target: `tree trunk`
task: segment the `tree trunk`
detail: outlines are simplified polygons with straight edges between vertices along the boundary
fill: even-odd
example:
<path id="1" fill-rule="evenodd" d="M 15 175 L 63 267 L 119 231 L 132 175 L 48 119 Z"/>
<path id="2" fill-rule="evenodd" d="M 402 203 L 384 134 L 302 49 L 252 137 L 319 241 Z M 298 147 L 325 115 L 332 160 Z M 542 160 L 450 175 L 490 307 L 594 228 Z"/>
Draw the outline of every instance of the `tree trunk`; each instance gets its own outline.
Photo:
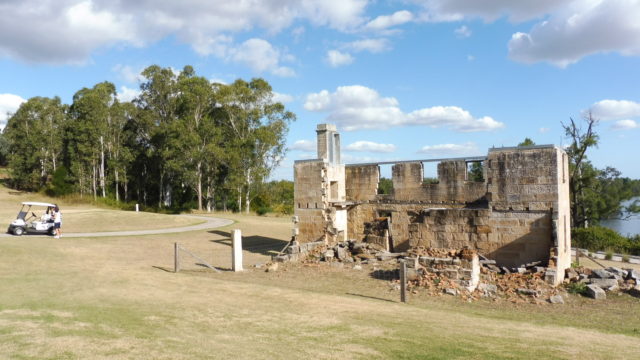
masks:
<path id="1" fill-rule="evenodd" d="M 238 197 L 237 202 L 238 208 L 238 212 L 242 212 L 242 186 L 239 186 L 238 189 Z"/>
<path id="2" fill-rule="evenodd" d="M 198 176 L 197 184 L 197 188 L 198 206 L 198 210 L 201 211 L 203 210 L 202 201 L 202 179 L 201 164 L 202 163 L 198 162 L 197 169 L 197 178 Z"/>
<path id="3" fill-rule="evenodd" d="M 117 169 L 115 171 L 114 169 L 115 183 L 115 194 L 116 202 L 119 202 L 119 173 Z"/>
<path id="4" fill-rule="evenodd" d="M 246 173 L 246 183 L 245 202 L 245 210 L 246 214 L 250 214 L 250 201 L 251 203 L 250 194 L 250 189 L 251 181 L 250 179 L 251 169 L 248 169 Z"/>
<path id="5" fill-rule="evenodd" d="M 100 136 L 101 155 L 100 174 L 100 185 L 103 199 L 105 196 L 106 198 L 106 191 L 105 186 L 106 188 L 105 179 L 105 158 L 104 145 L 104 141 L 103 136 Z"/>
<path id="6" fill-rule="evenodd" d="M 94 201 L 97 200 L 97 181 L 96 176 L 97 178 L 96 171 L 97 173 L 95 162 L 94 160 L 94 164 L 92 168 L 93 169 L 92 174 L 92 186 Z"/>

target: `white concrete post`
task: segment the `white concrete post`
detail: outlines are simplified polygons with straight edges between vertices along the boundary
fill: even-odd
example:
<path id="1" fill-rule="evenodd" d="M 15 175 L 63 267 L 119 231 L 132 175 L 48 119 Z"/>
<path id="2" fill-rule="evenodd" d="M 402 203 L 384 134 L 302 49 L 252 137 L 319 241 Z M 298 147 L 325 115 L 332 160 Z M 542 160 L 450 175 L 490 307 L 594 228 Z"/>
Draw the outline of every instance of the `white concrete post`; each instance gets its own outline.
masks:
<path id="1" fill-rule="evenodd" d="M 235 272 L 243 271 L 242 250 L 242 237 L 240 229 L 234 229 L 232 232 L 232 270 Z"/>
<path id="2" fill-rule="evenodd" d="M 139 204 L 136 204 L 135 207 L 135 211 L 138 212 L 139 212 Z"/>

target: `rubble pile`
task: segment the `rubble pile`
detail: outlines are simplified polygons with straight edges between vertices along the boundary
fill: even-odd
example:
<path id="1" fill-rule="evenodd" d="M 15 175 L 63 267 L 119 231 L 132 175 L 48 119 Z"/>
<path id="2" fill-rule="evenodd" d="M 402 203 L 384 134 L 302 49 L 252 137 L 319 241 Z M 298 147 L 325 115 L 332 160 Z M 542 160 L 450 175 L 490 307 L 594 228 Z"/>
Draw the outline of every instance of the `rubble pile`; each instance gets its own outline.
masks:
<path id="1" fill-rule="evenodd" d="M 635 297 L 640 297 L 640 271 L 633 269 L 623 269 L 615 267 L 610 267 L 603 269 L 596 269 L 594 270 L 582 267 L 577 268 L 571 268 L 566 271 L 565 282 L 568 288 L 587 296 L 597 300 L 606 299 L 607 293 L 615 293 L 626 292 Z"/>
<path id="2" fill-rule="evenodd" d="M 407 252 L 393 253 L 386 251 L 382 246 L 375 243 L 345 241 L 330 245 L 319 242 L 305 244 L 291 243 L 283 254 L 274 257 L 274 262 L 295 261 L 299 260 L 305 263 L 327 262 L 337 265 L 353 264 L 354 268 L 361 269 L 364 264 L 374 265 L 374 275 L 379 273 L 380 277 L 399 285 L 399 279 L 397 269 L 390 275 L 379 269 L 386 268 L 397 268 L 398 260 L 404 260 L 407 265 L 407 288 L 414 293 L 421 292 L 433 296 L 453 295 L 469 301 L 485 298 L 497 301 L 508 301 L 514 303 L 563 303 L 566 296 L 566 289 L 597 299 L 605 299 L 607 293 L 627 292 L 634 296 L 640 297 L 640 271 L 631 269 L 622 269 L 611 267 L 606 269 L 592 270 L 585 268 L 571 268 L 566 271 L 565 287 L 554 287 L 551 281 L 555 275 L 555 270 L 547 268 L 540 260 L 511 268 L 497 265 L 495 261 L 488 259 L 469 248 L 457 249 L 444 249 L 421 247 L 415 247 Z"/>

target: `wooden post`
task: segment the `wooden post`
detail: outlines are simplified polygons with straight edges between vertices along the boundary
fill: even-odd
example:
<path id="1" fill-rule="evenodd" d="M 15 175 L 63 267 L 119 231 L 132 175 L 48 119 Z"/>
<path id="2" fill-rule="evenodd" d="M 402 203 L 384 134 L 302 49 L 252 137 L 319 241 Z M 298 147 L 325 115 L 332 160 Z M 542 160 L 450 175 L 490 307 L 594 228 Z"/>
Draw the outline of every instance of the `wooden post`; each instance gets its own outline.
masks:
<path id="1" fill-rule="evenodd" d="M 135 207 L 135 211 L 138 212 L 139 212 L 139 204 L 136 204 Z"/>
<path id="2" fill-rule="evenodd" d="M 405 260 L 401 260 L 400 263 L 400 291 L 401 301 L 402 303 L 406 303 L 406 269 L 407 269 Z"/>
<path id="3" fill-rule="evenodd" d="M 175 243 L 174 244 L 174 273 L 178 273 L 180 271 L 179 254 L 179 246 L 177 242 Z"/>

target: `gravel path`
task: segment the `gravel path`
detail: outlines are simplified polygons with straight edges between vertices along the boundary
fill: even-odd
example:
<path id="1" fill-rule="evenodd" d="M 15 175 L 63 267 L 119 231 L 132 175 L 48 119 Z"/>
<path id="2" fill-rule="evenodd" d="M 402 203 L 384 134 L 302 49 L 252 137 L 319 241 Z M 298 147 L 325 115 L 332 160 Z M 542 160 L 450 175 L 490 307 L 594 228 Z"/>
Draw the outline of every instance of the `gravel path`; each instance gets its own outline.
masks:
<path id="1" fill-rule="evenodd" d="M 213 229 L 232 224 L 234 220 L 201 216 L 189 215 L 176 215 L 198 219 L 205 220 L 205 222 L 200 224 L 195 225 L 163 229 L 143 230 L 120 231 L 110 232 L 77 233 L 67 233 L 63 232 L 63 237 L 68 238 L 100 237 L 123 236 L 128 236 L 149 235 L 158 234 L 179 233 L 191 231 Z M 0 237 L 15 237 L 12 234 L 2 233 Z M 47 235 L 22 235 L 25 236 L 49 236 Z"/>

